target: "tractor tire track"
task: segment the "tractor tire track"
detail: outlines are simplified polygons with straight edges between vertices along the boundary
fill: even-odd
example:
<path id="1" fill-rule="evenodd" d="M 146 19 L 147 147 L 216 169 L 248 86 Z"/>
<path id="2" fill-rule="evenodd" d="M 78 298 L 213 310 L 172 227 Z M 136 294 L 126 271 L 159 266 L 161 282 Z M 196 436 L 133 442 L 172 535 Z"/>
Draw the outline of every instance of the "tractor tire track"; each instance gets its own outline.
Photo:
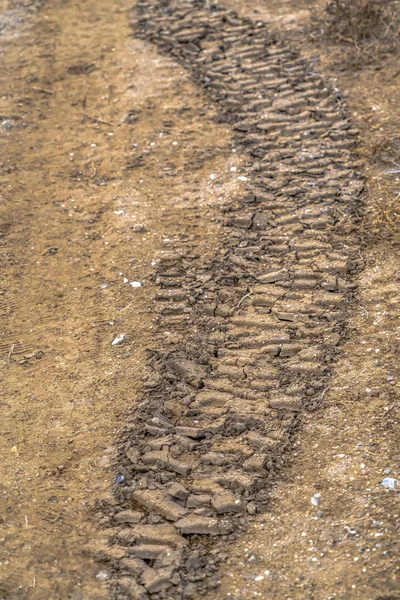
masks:
<path id="1" fill-rule="evenodd" d="M 211 258 L 199 255 L 197 240 L 187 239 L 159 256 L 155 279 L 160 289 L 154 301 L 162 340 L 170 332 L 172 341 L 151 357 L 151 370 L 139 408 L 121 434 L 119 473 L 124 482 L 115 489 L 116 504 L 109 509 L 114 526 L 110 532 L 112 547 L 102 558 L 111 561 L 114 571 L 111 594 L 116 598 L 195 598 L 218 585 L 218 564 L 227 557 L 228 546 L 255 513 L 263 511 L 268 501 L 269 484 L 290 457 L 291 442 L 305 412 L 317 408 L 325 392 L 345 333 L 347 310 L 356 293 L 355 276 L 362 266 L 358 228 L 362 208 L 363 178 L 357 171 L 357 131 L 353 128 L 339 93 L 331 89 L 289 45 L 273 36 L 266 25 L 241 18 L 233 12 L 204 2 L 146 2 L 139 2 L 134 19 L 135 35 L 151 42 L 191 71 L 200 88 L 218 105 L 220 118 L 235 130 L 238 151 L 247 159 L 246 192 L 224 209 L 219 255 Z"/>

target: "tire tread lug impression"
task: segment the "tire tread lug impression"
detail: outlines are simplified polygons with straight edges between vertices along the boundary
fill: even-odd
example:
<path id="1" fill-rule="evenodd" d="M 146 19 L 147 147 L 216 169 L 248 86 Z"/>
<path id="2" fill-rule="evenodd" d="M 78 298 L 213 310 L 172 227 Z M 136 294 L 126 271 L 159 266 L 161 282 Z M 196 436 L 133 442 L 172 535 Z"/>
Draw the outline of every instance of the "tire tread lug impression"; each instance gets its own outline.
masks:
<path id="1" fill-rule="evenodd" d="M 305 412 L 317 408 L 330 375 L 330 364 L 339 350 L 345 323 L 346 306 L 352 301 L 359 244 L 357 233 L 364 181 L 354 169 L 356 159 L 351 153 L 357 142 L 343 101 L 285 41 L 277 41 L 265 24 L 255 23 L 221 7 L 202 1 L 139 1 L 139 19 L 133 23 L 135 35 L 150 42 L 189 70 L 205 95 L 215 103 L 221 119 L 231 126 L 238 151 L 245 155 L 247 192 L 224 207 L 218 253 L 203 259 L 198 238 L 182 242 L 178 250 L 161 255 L 155 279 L 160 288 L 154 300 L 161 340 L 170 331 L 169 346 L 152 354 L 149 381 L 133 420 L 121 433 L 120 468 L 132 475 L 114 491 L 119 510 L 142 511 L 142 521 L 127 528 L 115 523 L 115 542 L 126 546 L 132 558 L 146 560 L 147 575 L 135 575 L 137 567 L 125 568 L 122 560 L 111 587 L 116 597 L 145 597 L 158 591 L 169 598 L 199 597 L 216 585 L 215 565 L 226 559 L 227 545 L 267 503 L 269 484 L 290 456 L 292 440 Z M 168 548 L 180 550 L 168 559 Z"/>

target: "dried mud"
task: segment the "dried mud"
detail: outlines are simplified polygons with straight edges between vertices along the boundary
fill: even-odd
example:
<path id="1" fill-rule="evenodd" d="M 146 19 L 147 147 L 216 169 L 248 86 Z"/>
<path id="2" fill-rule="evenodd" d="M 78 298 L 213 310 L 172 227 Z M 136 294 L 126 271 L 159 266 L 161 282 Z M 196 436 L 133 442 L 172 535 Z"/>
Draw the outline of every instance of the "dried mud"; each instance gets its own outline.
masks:
<path id="1" fill-rule="evenodd" d="M 322 46 L 316 51 L 303 30 L 310 16 L 310 2 L 227 2 L 218 6 L 199 1 L 116 3 L 97 2 L 44 4 L 38 14 L 18 5 L 18 45 L 12 27 L 5 29 L 2 116 L 12 127 L 3 127 L 2 280 L 3 355 L 4 493 L 1 592 L 4 598 L 216 598 L 397 598 L 397 493 L 382 489 L 383 476 L 396 476 L 397 358 L 396 350 L 398 257 L 392 229 L 382 222 L 382 204 L 396 189 L 396 180 L 387 177 L 387 153 L 371 155 L 376 127 L 386 139 L 391 92 L 396 97 L 396 85 L 365 71 L 355 75 L 335 70 L 333 59 Z M 367 128 L 369 104 L 380 87 L 387 91 L 387 104 L 376 105 Z M 322 505 L 313 508 L 310 498 L 320 492 Z M 123 344 L 111 345 L 123 333 Z"/>
<path id="2" fill-rule="evenodd" d="M 139 36 L 154 42 L 162 52 L 173 56 L 190 70 L 195 80 L 218 105 L 220 118 L 232 127 L 239 152 L 247 158 L 248 166 L 245 172 L 246 191 L 224 207 L 220 254 L 209 262 L 181 242 L 160 257 L 158 269 L 160 328 L 169 335 L 170 347 L 154 356 L 148 387 L 132 423 L 124 429 L 120 473 L 125 482 L 115 491 L 123 512 L 112 508 L 109 525 L 116 523 L 114 561 L 119 560 L 115 593 L 117 597 L 147 597 L 147 592 L 164 597 L 196 597 L 219 585 L 215 569 L 228 558 L 224 536 L 233 543 L 240 531 L 269 502 L 269 486 L 287 460 L 293 437 L 306 413 L 318 408 L 323 399 L 345 326 L 348 306 L 354 300 L 354 277 L 363 265 L 357 228 L 361 215 L 360 199 L 365 185 L 353 152 L 357 136 L 341 99 L 292 48 L 270 33 L 267 27 L 222 8 L 198 4 L 141 4 L 134 25 Z M 120 527 L 124 520 L 140 521 L 140 526 Z"/>
<path id="3" fill-rule="evenodd" d="M 86 544 L 100 536 L 89 519 L 94 502 L 109 494 L 116 473 L 110 467 L 114 454 L 113 447 L 125 408 L 133 405 L 142 380 L 154 323 L 151 309 L 153 260 L 176 236 L 200 235 L 210 249 L 214 246 L 215 226 L 209 222 L 207 206 L 216 187 L 221 193 L 224 181 L 213 184 L 208 175 L 216 169 L 229 172 L 228 165 L 240 165 L 231 151 L 229 130 L 212 122 L 213 109 L 203 105 L 185 72 L 172 62 L 162 59 L 149 47 L 132 39 L 127 11 L 131 4 L 98 2 L 50 4 L 37 13 L 18 7 L 18 20 L 10 8 L 10 23 L 2 35 L 1 119 L 11 121 L 11 129 L 1 128 L 1 284 L 0 307 L 2 325 L 0 346 L 2 439 L 0 598 L 98 598 L 108 596 L 104 582 L 96 578 L 99 568 Z M 127 335 L 123 347 L 112 346 L 113 339 L 120 334 Z M 193 204 L 201 208 L 201 218 L 192 215 Z M 131 280 L 143 282 L 141 289 L 129 286 Z"/>

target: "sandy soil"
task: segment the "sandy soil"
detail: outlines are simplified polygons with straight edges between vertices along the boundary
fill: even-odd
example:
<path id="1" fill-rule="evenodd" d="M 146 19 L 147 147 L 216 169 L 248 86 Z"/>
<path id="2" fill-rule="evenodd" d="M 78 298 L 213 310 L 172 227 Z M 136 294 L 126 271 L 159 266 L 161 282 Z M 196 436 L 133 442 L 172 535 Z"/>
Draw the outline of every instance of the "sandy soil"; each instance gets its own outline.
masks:
<path id="1" fill-rule="evenodd" d="M 394 171 L 399 167 L 399 121 L 396 108 L 400 100 L 398 56 L 391 55 L 358 69 L 350 69 L 345 59 L 346 48 L 330 45 L 323 41 L 311 43 L 308 38 L 315 14 L 322 16 L 322 2 L 288 2 L 282 3 L 236 2 L 232 0 L 228 5 L 244 15 L 265 20 L 286 33 L 320 73 L 324 72 L 345 97 L 353 119 L 360 129 L 359 150 L 367 177 L 368 191 L 363 231 L 364 244 L 359 253 L 365 267 L 358 281 L 359 299 L 348 326 L 349 338 L 342 348 L 342 357 L 336 365 L 336 373 L 325 395 L 323 409 L 306 418 L 303 429 L 299 436 L 292 464 L 272 493 L 270 510 L 252 527 L 236 549 L 215 598 L 350 598 L 369 599 L 398 598 L 400 557 L 398 541 L 399 515 L 398 493 L 383 488 L 381 483 L 385 477 L 399 478 L 399 404 L 398 335 L 399 331 L 398 280 L 400 271 L 398 205 L 400 178 Z M 310 503 L 315 493 L 321 494 L 321 505 L 317 508 Z"/>
<path id="2" fill-rule="evenodd" d="M 109 496 L 116 472 L 109 468 L 122 414 L 133 405 L 142 378 L 153 325 L 150 309 L 152 261 L 174 238 L 198 231 L 212 247 L 213 225 L 192 217 L 193 205 L 207 205 L 209 173 L 231 156 L 228 130 L 211 122 L 212 109 L 202 105 L 187 74 L 175 64 L 158 56 L 151 46 L 132 40 L 128 16 L 129 2 L 57 2 L 45 5 L 38 13 L 10 5 L 2 7 L 7 18 L 1 45 L 2 56 L 0 113 L 6 124 L 1 127 L 1 283 L 0 300 L 1 332 L 0 345 L 2 437 L 0 597 L 45 598 L 100 598 L 107 594 L 103 583 L 95 577 L 100 568 L 84 551 L 84 545 L 98 536 L 90 523 L 90 510 L 98 499 Z M 127 337 L 122 346 L 111 346 L 120 333 Z M 130 285 L 135 280 L 144 284 L 139 289 Z"/>
<path id="3" fill-rule="evenodd" d="M 230 196 L 229 168 L 241 165 L 232 152 L 231 129 L 214 121 L 214 109 L 179 65 L 158 54 L 152 45 L 132 38 L 129 23 L 130 1 L 46 2 L 41 8 L 2 1 L 1 57 L 0 204 L 1 285 L 0 290 L 0 366 L 3 382 L 0 393 L 2 475 L 0 485 L 1 503 L 0 598 L 106 598 L 108 591 L 98 575 L 100 568 L 85 546 L 102 542 L 101 515 L 93 521 L 93 505 L 108 497 L 117 472 L 112 468 L 114 447 L 124 413 L 133 407 L 146 370 L 146 349 L 154 346 L 152 260 L 173 241 L 191 234 L 209 251 L 215 246 L 220 226 L 214 222 L 215 188 L 210 173 L 226 173 L 218 182 L 218 195 Z M 369 191 L 360 260 L 365 267 L 359 281 L 359 299 L 348 323 L 348 335 L 320 410 L 305 416 L 292 461 L 272 490 L 269 511 L 256 517 L 247 533 L 233 545 L 215 598 L 306 598 L 399 599 L 398 493 L 382 488 L 383 477 L 399 477 L 398 390 L 399 367 L 398 332 L 399 239 L 381 206 L 399 194 L 399 175 L 388 173 L 400 159 L 394 145 L 381 144 L 398 136 L 400 99 L 397 57 L 352 73 L 337 65 L 337 55 L 324 45 L 311 44 L 305 32 L 310 20 L 310 2 L 241 2 L 226 0 L 225 5 L 253 18 L 264 19 L 290 39 L 344 93 L 360 133 L 360 153 L 365 163 Z M 321 493 L 321 506 L 312 507 L 311 496 Z M 119 334 L 127 336 L 121 346 L 111 344 Z"/>

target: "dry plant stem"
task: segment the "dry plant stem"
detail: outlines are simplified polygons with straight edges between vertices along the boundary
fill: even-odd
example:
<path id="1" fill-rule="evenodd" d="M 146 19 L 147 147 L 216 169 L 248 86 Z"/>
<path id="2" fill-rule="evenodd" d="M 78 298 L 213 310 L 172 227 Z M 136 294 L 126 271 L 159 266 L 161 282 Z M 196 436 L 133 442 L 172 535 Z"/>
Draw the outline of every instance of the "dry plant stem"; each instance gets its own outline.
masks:
<path id="1" fill-rule="evenodd" d="M 326 6 L 323 16 L 318 19 L 322 36 L 336 44 L 342 45 L 341 50 L 342 62 L 352 67 L 358 67 L 362 64 L 375 61 L 387 52 L 392 52 L 399 48 L 400 13 L 397 3 L 391 0 L 384 2 L 377 0 L 332 0 Z M 349 47 L 343 48 L 343 43 Z"/>

